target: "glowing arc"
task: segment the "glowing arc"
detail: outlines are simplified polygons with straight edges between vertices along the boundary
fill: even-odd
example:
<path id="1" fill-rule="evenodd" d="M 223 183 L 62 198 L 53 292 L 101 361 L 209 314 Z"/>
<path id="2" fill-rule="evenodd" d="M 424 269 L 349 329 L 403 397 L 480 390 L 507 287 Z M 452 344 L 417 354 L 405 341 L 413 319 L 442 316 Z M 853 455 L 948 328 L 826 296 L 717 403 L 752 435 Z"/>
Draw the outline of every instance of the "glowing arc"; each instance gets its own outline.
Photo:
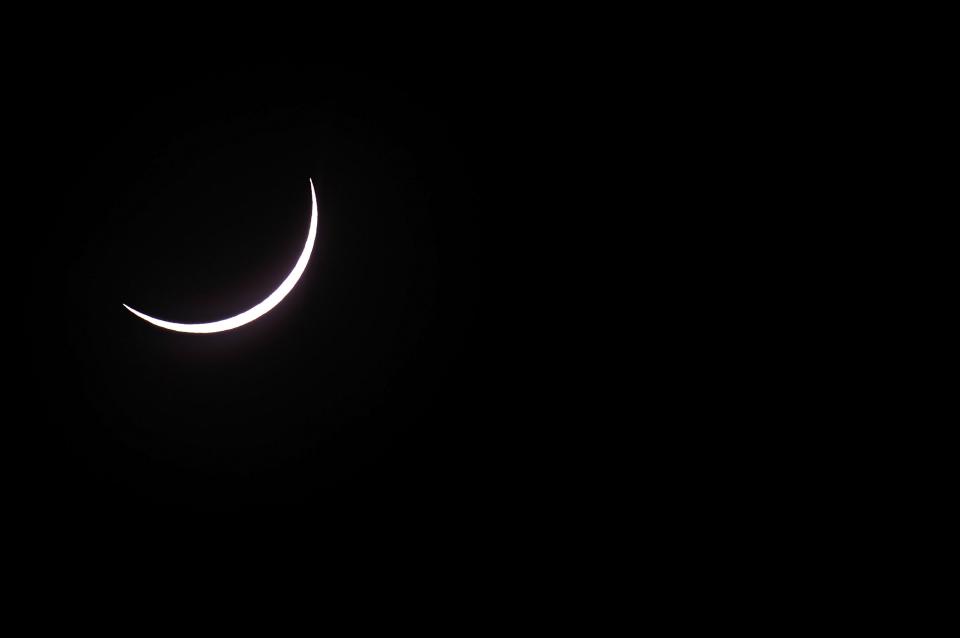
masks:
<path id="1" fill-rule="evenodd" d="M 123 304 L 124 308 L 144 320 L 159 327 L 178 332 L 195 333 L 214 333 L 233 329 L 254 321 L 274 308 L 287 296 L 299 280 L 305 270 L 315 243 L 317 228 L 317 201 L 313 184 L 310 178 L 310 184 L 312 199 L 312 209 L 310 225 L 304 249 L 293 269 L 279 286 L 265 299 L 248 310 L 229 318 L 213 322 L 189 324 L 166 321 L 152 317 Z"/>

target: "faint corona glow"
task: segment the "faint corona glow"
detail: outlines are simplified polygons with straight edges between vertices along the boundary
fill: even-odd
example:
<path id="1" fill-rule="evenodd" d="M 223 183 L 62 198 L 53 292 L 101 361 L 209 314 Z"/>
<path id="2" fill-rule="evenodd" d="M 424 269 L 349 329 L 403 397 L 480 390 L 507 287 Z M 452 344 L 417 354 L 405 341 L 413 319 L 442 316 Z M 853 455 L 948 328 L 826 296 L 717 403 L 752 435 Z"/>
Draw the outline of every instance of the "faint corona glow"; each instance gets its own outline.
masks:
<path id="1" fill-rule="evenodd" d="M 214 322 L 189 324 L 160 320 L 140 312 L 124 304 L 125 308 L 135 315 L 146 321 L 159 327 L 174 331 L 192 333 L 212 333 L 230 330 L 251 322 L 270 311 L 286 297 L 296 284 L 305 270 L 314 246 L 317 229 L 317 201 L 311 178 L 310 183 L 312 198 L 312 209 L 310 225 L 306 242 L 302 253 L 293 269 L 277 289 L 261 302 L 246 311 L 232 317 Z"/>

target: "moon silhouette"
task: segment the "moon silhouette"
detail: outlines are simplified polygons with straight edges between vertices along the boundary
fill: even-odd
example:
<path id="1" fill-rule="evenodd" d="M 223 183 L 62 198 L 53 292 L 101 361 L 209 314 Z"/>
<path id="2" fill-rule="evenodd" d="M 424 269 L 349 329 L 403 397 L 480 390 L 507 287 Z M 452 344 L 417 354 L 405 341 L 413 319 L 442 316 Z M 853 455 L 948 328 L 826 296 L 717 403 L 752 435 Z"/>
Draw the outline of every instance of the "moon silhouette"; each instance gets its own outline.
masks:
<path id="1" fill-rule="evenodd" d="M 191 333 L 214 333 L 233 329 L 254 321 L 274 308 L 286 297 L 296 284 L 305 270 L 314 246 L 317 229 L 317 202 L 312 179 L 310 179 L 310 184 L 312 199 L 312 210 L 309 230 L 304 248 L 295 266 L 278 288 L 265 299 L 251 308 L 237 315 L 216 322 L 190 324 L 167 321 L 152 317 L 123 304 L 125 308 L 135 315 L 152 324 L 173 331 Z"/>

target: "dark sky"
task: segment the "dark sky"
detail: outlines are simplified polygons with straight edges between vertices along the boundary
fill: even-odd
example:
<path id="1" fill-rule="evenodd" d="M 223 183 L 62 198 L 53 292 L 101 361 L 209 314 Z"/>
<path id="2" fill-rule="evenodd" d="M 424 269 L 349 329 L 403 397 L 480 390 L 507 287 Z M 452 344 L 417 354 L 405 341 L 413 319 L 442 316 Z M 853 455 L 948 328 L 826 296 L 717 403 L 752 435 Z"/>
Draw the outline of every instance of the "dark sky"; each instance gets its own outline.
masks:
<path id="1" fill-rule="evenodd" d="M 503 328 L 517 311 L 497 293 L 508 249 L 491 239 L 517 230 L 522 207 L 511 191 L 525 152 L 523 112 L 514 89 L 528 79 L 481 51 L 325 57 L 134 54 L 83 49 L 37 62 L 43 73 L 21 68 L 18 117 L 12 123 L 24 172 L 18 240 L 29 286 L 18 347 L 25 354 L 11 423 L 24 440 L 7 447 L 24 507 L 37 516 L 108 518 L 166 513 L 293 511 L 321 518 L 331 511 L 429 512 L 438 517 L 504 493 L 519 417 L 510 410 L 515 363 L 501 357 L 518 338 Z M 128 314 L 121 303 L 176 322 L 212 321 L 238 313 L 267 296 L 290 271 L 304 243 L 310 211 L 308 177 L 318 186 L 318 241 L 305 275 L 278 308 L 251 324 L 219 335 L 188 335 L 163 331 Z"/>

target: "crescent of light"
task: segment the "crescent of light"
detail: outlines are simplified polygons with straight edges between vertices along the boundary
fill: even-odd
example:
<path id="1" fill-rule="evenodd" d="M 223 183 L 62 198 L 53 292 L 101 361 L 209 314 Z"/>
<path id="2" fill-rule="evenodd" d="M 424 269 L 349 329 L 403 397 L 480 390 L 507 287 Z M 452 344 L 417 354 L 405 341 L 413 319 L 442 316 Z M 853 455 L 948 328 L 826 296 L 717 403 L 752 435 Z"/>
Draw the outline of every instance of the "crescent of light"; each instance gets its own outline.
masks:
<path id="1" fill-rule="evenodd" d="M 174 331 L 192 333 L 212 333 L 230 330 L 251 322 L 273 309 L 291 291 L 302 275 L 305 270 L 314 246 L 317 229 L 317 201 L 311 178 L 310 183 L 312 198 L 312 209 L 310 225 L 306 242 L 303 251 L 293 269 L 276 290 L 271 293 L 268 297 L 248 310 L 232 317 L 214 322 L 189 324 L 166 321 L 149 316 L 123 304 L 125 308 L 135 315 L 148 322 L 157 326 Z"/>

